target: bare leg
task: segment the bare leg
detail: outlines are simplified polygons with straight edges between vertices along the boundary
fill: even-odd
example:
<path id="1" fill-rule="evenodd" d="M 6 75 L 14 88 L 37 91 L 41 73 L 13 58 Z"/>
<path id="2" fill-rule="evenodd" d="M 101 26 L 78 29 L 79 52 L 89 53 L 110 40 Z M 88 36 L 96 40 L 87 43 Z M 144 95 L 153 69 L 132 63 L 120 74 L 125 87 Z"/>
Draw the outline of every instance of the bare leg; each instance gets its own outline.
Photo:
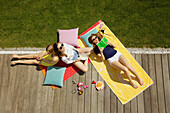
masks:
<path id="1" fill-rule="evenodd" d="M 115 61 L 111 63 L 111 66 L 120 70 L 124 71 L 124 72 L 128 78 L 130 83 L 131 84 L 133 88 L 138 88 L 138 86 L 133 82 L 128 69 L 119 62 L 117 61 Z"/>
<path id="2" fill-rule="evenodd" d="M 119 62 L 125 66 L 126 67 L 127 67 L 130 72 L 136 76 L 140 85 L 143 85 L 144 84 L 143 81 L 139 76 L 134 68 L 132 68 L 130 64 L 127 60 L 122 54 L 119 58 Z"/>
<path id="3" fill-rule="evenodd" d="M 41 62 L 36 60 L 19 60 L 15 61 L 11 61 L 11 64 L 14 65 L 19 63 L 24 64 L 37 64 L 41 65 Z"/>
<path id="4" fill-rule="evenodd" d="M 39 52 L 41 53 L 33 54 L 21 55 L 19 55 L 15 54 L 11 56 L 14 58 L 19 58 L 17 59 L 28 58 L 36 58 L 43 54 L 43 52 Z"/>
<path id="5" fill-rule="evenodd" d="M 83 53 L 82 52 L 89 54 L 92 52 L 93 48 L 89 47 L 85 47 L 83 48 L 79 48 L 77 49 L 79 53 Z"/>
<path id="6" fill-rule="evenodd" d="M 88 60 L 89 59 L 85 60 L 84 64 L 80 61 L 79 61 L 72 63 L 82 71 L 85 72 L 89 71 L 88 70 Z"/>

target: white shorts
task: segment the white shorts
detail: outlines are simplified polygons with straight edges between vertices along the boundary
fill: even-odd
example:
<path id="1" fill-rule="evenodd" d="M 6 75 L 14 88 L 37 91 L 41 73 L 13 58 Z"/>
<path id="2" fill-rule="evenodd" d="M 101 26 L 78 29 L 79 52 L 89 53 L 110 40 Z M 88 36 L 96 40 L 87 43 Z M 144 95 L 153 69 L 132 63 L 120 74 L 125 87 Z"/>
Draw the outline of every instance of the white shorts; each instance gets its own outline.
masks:
<path id="1" fill-rule="evenodd" d="M 108 60 L 110 64 L 115 61 L 118 61 L 121 54 L 121 53 L 117 51 L 117 53 L 112 57 L 108 59 L 106 60 Z"/>

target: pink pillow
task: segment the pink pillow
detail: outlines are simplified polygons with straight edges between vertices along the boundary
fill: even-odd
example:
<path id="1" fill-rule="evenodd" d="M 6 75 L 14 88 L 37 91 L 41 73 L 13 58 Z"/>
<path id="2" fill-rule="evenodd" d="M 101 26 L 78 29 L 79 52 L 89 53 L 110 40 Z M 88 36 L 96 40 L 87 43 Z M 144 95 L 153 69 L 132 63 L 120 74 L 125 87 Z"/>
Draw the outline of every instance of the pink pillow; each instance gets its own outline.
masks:
<path id="1" fill-rule="evenodd" d="M 78 37 L 77 39 L 78 35 L 78 29 L 80 28 L 74 28 L 76 29 L 62 30 L 58 29 L 59 37 L 59 42 L 64 43 L 70 44 L 70 45 L 79 47 L 78 42 Z"/>

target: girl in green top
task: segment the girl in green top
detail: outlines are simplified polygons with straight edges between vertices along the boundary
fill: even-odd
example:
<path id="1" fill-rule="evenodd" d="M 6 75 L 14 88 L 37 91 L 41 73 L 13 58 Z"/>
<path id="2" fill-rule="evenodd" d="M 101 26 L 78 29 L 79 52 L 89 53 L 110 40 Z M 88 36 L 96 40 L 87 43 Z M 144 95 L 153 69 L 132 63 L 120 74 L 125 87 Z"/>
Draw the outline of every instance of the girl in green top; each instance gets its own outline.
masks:
<path id="1" fill-rule="evenodd" d="M 19 59 L 15 61 L 11 61 L 11 65 L 22 64 L 36 64 L 46 66 L 52 66 L 56 64 L 59 60 L 59 58 L 54 51 L 53 46 L 53 44 L 50 45 L 49 44 L 46 48 L 46 51 L 41 52 L 36 54 L 20 55 L 15 55 L 17 54 L 12 55 L 12 58 L 16 58 Z M 22 60 L 24 57 L 24 59 L 26 58 L 27 60 Z"/>

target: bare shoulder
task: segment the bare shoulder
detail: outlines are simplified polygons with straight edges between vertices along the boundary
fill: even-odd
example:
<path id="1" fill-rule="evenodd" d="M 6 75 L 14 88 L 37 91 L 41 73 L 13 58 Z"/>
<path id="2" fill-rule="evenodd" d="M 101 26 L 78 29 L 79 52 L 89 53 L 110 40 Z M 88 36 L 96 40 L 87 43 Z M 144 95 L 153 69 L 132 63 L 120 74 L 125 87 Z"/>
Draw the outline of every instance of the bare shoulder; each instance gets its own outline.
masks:
<path id="1" fill-rule="evenodd" d="M 59 57 L 58 56 L 54 56 L 53 59 L 54 61 L 58 61 L 59 59 Z"/>

